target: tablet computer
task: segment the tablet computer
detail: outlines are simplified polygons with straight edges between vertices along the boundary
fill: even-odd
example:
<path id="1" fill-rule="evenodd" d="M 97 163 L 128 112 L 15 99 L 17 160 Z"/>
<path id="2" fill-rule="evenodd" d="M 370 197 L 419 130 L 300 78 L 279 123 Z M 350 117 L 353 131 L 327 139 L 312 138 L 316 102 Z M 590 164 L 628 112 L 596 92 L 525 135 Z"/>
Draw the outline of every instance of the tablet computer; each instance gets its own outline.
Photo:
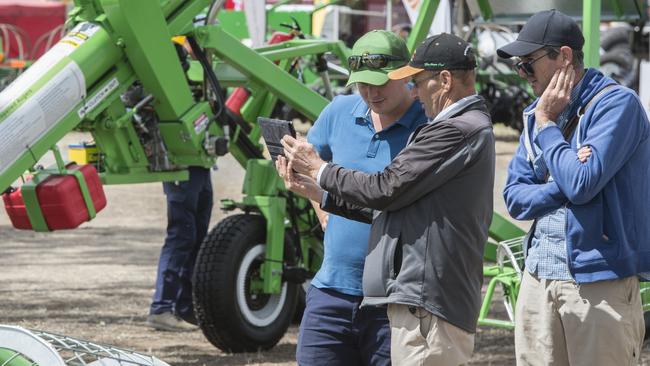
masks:
<path id="1" fill-rule="evenodd" d="M 258 122 L 261 128 L 263 137 L 274 164 L 278 155 L 284 156 L 284 151 L 280 141 L 285 135 L 289 135 L 295 138 L 296 134 L 293 124 L 291 121 L 276 119 L 262 117 L 258 117 Z"/>

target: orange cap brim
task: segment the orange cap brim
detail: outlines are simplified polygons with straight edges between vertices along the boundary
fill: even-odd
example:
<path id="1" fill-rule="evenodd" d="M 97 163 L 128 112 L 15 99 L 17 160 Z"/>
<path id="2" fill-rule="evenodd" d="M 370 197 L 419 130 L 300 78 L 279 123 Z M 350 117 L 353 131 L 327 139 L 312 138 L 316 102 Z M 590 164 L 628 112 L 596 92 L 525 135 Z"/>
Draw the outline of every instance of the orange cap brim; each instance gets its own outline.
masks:
<path id="1" fill-rule="evenodd" d="M 407 65 L 405 66 L 395 70 L 388 73 L 388 78 L 392 80 L 399 80 L 407 78 L 412 76 L 420 72 L 424 71 L 424 69 L 417 68 Z"/>

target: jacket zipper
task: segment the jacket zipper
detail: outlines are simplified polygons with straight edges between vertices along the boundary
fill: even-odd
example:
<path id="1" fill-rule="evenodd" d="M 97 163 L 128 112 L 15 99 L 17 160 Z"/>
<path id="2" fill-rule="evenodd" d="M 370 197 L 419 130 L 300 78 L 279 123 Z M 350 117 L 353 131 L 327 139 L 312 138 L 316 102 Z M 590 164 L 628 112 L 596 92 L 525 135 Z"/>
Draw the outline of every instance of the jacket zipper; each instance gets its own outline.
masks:
<path id="1" fill-rule="evenodd" d="M 576 149 L 580 149 L 582 145 L 581 140 L 581 122 L 583 117 L 586 113 L 587 109 L 591 103 L 594 98 L 598 97 L 604 89 L 601 89 L 587 104 L 582 112 L 584 113 L 580 114 L 582 107 L 577 110 L 578 121 L 575 132 L 576 136 Z M 567 204 L 565 204 L 565 246 L 567 253 L 567 265 L 571 276 L 575 283 L 577 288 L 579 289 L 580 285 L 577 281 L 573 272 L 570 255 L 569 248 L 568 239 L 567 241 L 568 233 L 568 213 Z M 605 88 L 609 88 L 607 85 Z"/>
<path id="2" fill-rule="evenodd" d="M 530 111 L 522 113 L 522 117 L 526 124 L 524 131 L 525 136 L 525 145 L 529 161 L 532 162 L 534 157 L 534 151 L 530 140 L 529 125 L 530 123 L 529 116 L 535 113 L 535 107 Z M 567 255 L 566 259 L 569 272 L 570 275 L 576 285 L 577 289 L 579 286 L 573 272 L 571 261 L 568 240 L 568 204 L 564 204 L 565 226 L 564 231 L 565 239 L 564 243 L 565 245 L 565 250 Z M 525 256 L 527 256 L 527 248 L 525 248 Z M 579 118 L 578 129 L 580 125 L 580 120 Z M 526 247 L 528 244 L 526 242 Z"/>
<path id="3" fill-rule="evenodd" d="M 582 147 L 581 140 L 581 134 L 580 130 L 581 126 L 581 122 L 584 115 L 584 111 L 582 115 L 580 113 L 580 109 L 582 108 L 579 108 L 577 114 L 578 118 L 578 122 L 575 130 L 576 138 L 576 149 L 578 149 L 578 150 Z"/>
<path id="4" fill-rule="evenodd" d="M 532 164 L 534 157 L 535 152 L 532 147 L 532 144 L 530 140 L 530 126 L 529 116 L 534 114 L 535 108 L 531 109 L 533 110 L 527 112 L 525 111 L 522 112 L 522 119 L 524 123 L 524 146 L 526 150 L 527 154 L 528 161 Z M 524 246 L 524 261 L 528 254 L 528 247 L 530 243 L 531 237 L 534 233 L 534 228 L 536 225 L 536 219 L 533 226 L 526 237 L 526 242 Z"/>
<path id="5" fill-rule="evenodd" d="M 536 108 L 534 108 L 528 112 L 524 111 L 522 114 L 522 118 L 525 122 L 524 135 L 524 142 L 527 153 L 528 161 L 532 162 L 534 158 L 534 151 L 532 146 L 532 142 L 530 140 L 530 134 L 529 130 L 530 126 L 529 116 L 534 114 Z"/>
<path id="6" fill-rule="evenodd" d="M 568 240 L 568 203 L 564 205 L 565 210 L 564 214 L 565 214 L 565 248 L 567 255 L 566 260 L 569 273 L 574 282 L 575 286 L 579 289 L 580 285 L 577 281 L 573 272 L 572 263 L 570 254 L 570 250 Z M 580 107 L 577 112 L 579 117 L 575 132 L 576 136 L 576 146 L 578 150 L 580 147 L 580 143 L 579 139 L 580 133 L 580 128 L 582 117 L 579 113 L 580 111 Z"/>

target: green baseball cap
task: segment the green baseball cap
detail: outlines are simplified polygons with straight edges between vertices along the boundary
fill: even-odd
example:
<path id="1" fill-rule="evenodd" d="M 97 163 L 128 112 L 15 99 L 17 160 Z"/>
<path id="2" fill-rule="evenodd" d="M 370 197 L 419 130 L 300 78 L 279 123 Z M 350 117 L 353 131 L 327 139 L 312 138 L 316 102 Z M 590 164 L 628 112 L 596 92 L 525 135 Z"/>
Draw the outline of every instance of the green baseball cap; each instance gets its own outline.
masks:
<path id="1" fill-rule="evenodd" d="M 346 86 L 358 82 L 374 85 L 383 85 L 390 80 L 387 75 L 390 71 L 395 70 L 407 64 L 410 57 L 405 41 L 401 38 L 390 31 L 382 30 L 374 30 L 367 33 L 357 40 L 352 49 L 350 56 L 383 55 L 390 56 L 390 59 L 383 68 L 369 68 L 364 62 L 357 70 L 352 70 Z"/>

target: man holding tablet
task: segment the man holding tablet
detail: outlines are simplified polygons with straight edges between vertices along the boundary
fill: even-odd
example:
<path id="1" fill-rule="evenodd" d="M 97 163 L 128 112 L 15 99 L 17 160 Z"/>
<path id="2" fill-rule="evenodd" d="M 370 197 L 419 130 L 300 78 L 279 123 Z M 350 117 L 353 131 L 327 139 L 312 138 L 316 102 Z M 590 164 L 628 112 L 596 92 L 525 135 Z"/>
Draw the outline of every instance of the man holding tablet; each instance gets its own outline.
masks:
<path id="1" fill-rule="evenodd" d="M 287 159 L 278 158 L 277 168 L 289 189 L 323 203 L 321 207 L 329 212 L 372 223 L 363 277 L 364 306 L 386 305 L 391 328 L 391 356 L 393 364 L 402 366 L 419 365 L 454 366 L 467 363 L 471 357 L 481 301 L 482 271 L 484 248 L 492 215 L 495 154 L 492 124 L 485 101 L 475 93 L 476 62 L 471 44 L 454 35 L 443 33 L 428 38 L 416 49 L 409 65 L 388 74 L 392 80 L 411 80 L 430 121 L 416 130 L 405 147 L 382 172 L 368 173 L 321 160 L 310 144 L 284 135 L 282 141 Z"/>
<path id="2" fill-rule="evenodd" d="M 407 80 L 388 80 L 387 73 L 405 65 L 410 58 L 405 42 L 391 32 L 376 30 L 366 34 L 355 43 L 349 62 L 351 74 L 347 85 L 356 83 L 359 93 L 335 98 L 323 111 L 308 134 L 308 141 L 315 146 L 321 158 L 351 169 L 372 173 L 380 171 L 393 159 L 406 144 L 409 136 L 419 125 L 427 121 L 422 107 L 408 88 Z M 368 241 L 370 225 L 323 213 L 317 203 L 315 207 L 325 231 L 324 248 L 324 260 L 307 293 L 306 307 L 301 324 L 298 341 L 297 360 L 300 365 L 390 365 L 390 330 L 385 307 L 359 307 L 363 297 L 361 283 Z"/>

